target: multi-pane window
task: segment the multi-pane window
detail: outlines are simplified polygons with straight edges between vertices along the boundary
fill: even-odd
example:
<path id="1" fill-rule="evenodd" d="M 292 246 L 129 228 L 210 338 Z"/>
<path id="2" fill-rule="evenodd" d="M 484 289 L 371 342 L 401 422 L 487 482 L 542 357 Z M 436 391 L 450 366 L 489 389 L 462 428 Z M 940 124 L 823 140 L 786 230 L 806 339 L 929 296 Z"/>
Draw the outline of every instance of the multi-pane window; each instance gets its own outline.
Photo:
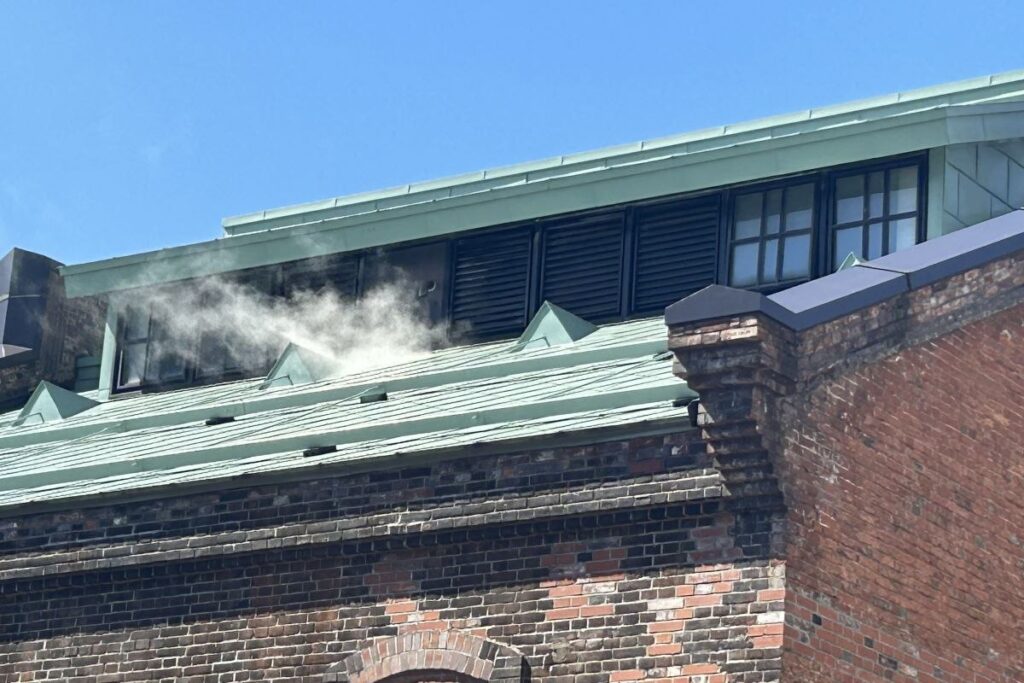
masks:
<path id="1" fill-rule="evenodd" d="M 122 319 L 120 352 L 119 356 L 117 386 L 127 388 L 141 386 L 145 376 L 147 354 L 150 332 L 150 313 L 148 309 L 134 306 L 129 306 Z"/>
<path id="2" fill-rule="evenodd" d="M 870 260 L 914 245 L 918 240 L 920 205 L 919 188 L 921 183 L 922 167 L 919 163 L 905 163 L 863 172 L 837 174 L 833 177 L 831 190 L 832 204 L 830 211 L 830 269 L 834 271 L 851 252 L 859 258 Z"/>
<path id="3" fill-rule="evenodd" d="M 798 184 L 740 193 L 734 196 L 730 229 L 729 284 L 736 287 L 770 286 L 810 278 L 814 222 L 815 186 L 814 182 L 802 182 Z"/>

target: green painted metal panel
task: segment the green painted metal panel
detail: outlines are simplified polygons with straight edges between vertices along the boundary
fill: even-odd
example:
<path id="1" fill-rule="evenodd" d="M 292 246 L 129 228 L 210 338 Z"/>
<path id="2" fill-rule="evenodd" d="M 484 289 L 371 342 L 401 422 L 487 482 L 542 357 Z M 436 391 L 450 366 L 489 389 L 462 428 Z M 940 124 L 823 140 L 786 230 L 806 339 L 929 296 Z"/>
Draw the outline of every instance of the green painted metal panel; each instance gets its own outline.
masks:
<path id="1" fill-rule="evenodd" d="M 23 407 L 13 425 L 17 427 L 36 424 L 47 424 L 59 422 L 99 405 L 96 401 L 63 388 L 46 381 L 40 381 L 27 403 Z"/>
<path id="2" fill-rule="evenodd" d="M 535 348 L 519 354 L 519 345 L 502 342 L 451 348 L 436 352 L 420 360 L 362 373 L 293 386 L 279 386 L 261 391 L 264 380 L 247 380 L 165 393 L 129 395 L 103 403 L 97 410 L 58 425 L 44 425 L 36 429 L 0 429 L 0 448 L 11 448 L 79 438 L 102 432 L 120 433 L 138 429 L 175 425 L 204 420 L 210 417 L 250 415 L 265 411 L 300 407 L 357 397 L 371 389 L 382 387 L 389 391 L 406 391 L 530 372 L 551 371 L 582 365 L 639 357 L 650 357 L 666 350 L 665 330 L 660 318 L 605 326 L 570 347 Z"/>
<path id="3" fill-rule="evenodd" d="M 440 350 L 412 362 L 351 375 L 262 389 L 263 380 L 246 380 L 163 393 L 126 395 L 98 403 L 93 393 L 73 397 L 89 408 L 55 422 L 15 426 L 11 414 L 0 415 L 0 507 L 27 501 L 44 501 L 120 492 L 135 495 L 154 486 L 174 486 L 176 482 L 205 483 L 253 472 L 293 474 L 317 466 L 300 453 L 310 446 L 338 445 L 338 452 L 315 463 L 343 463 L 407 453 L 453 452 L 458 446 L 533 439 L 532 448 L 569 433 L 616 428 L 622 433 L 646 433 L 654 422 L 688 425 L 683 404 L 696 395 L 673 374 L 660 318 L 590 328 L 583 320 L 550 314 L 571 341 L 553 346 L 524 347 L 517 342 L 501 342 Z M 370 391 L 388 395 L 386 400 L 363 404 L 358 398 Z M 212 416 L 236 418 L 213 426 L 204 421 Z"/>
<path id="4" fill-rule="evenodd" d="M 546 348 L 574 343 L 597 330 L 596 326 L 556 305 L 545 300 L 523 333 L 516 342 L 516 351 L 538 348 Z"/>

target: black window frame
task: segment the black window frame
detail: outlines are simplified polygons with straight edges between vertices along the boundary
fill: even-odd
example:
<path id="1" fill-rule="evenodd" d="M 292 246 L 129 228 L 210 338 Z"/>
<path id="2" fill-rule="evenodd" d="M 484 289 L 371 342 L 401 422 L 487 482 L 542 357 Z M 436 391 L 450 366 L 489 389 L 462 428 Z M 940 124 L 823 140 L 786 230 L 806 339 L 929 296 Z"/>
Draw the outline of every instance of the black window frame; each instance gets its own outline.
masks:
<path id="1" fill-rule="evenodd" d="M 770 293 L 800 284 L 816 278 L 820 272 L 818 259 L 822 210 L 822 180 L 820 172 L 793 175 L 726 188 L 724 192 L 725 207 L 720 238 L 720 265 L 717 282 L 732 287 Z M 769 239 L 776 239 L 780 242 L 776 257 L 776 275 L 780 276 L 784 256 L 783 237 L 810 234 L 808 273 L 806 277 L 793 278 L 786 280 L 762 281 L 761 275 L 765 249 L 759 247 L 755 284 L 736 286 L 730 283 L 733 247 L 737 244 L 762 243 Z M 789 232 L 783 228 L 786 188 L 809 185 L 813 188 L 810 227 Z M 762 192 L 762 210 L 758 236 L 736 240 L 733 237 L 736 202 L 739 196 Z M 779 233 L 766 233 L 766 206 L 768 193 L 773 190 L 782 190 Z"/>
<path id="2" fill-rule="evenodd" d="M 153 323 L 151 311 L 145 310 L 137 305 L 128 304 L 118 317 L 117 332 L 117 350 L 115 354 L 116 364 L 113 381 L 113 391 L 130 391 L 137 390 L 145 386 L 149 355 L 149 346 L 152 336 Z M 138 381 L 124 384 L 123 377 L 125 372 L 128 353 L 128 349 L 133 346 L 142 346 L 144 350 L 141 361 L 141 368 Z M 146 316 L 146 332 L 144 336 L 128 338 L 129 317 L 140 312 Z"/>
<path id="3" fill-rule="evenodd" d="M 883 248 L 882 257 L 892 252 L 887 251 L 889 238 L 889 222 L 912 216 L 916 218 L 915 245 L 925 241 L 927 234 L 927 203 L 929 156 L 927 151 L 829 168 L 824 172 L 826 193 L 825 218 L 821 230 L 823 234 L 822 247 L 818 255 L 821 276 L 834 272 L 837 266 L 834 251 L 836 244 L 835 234 L 837 230 L 862 226 L 862 254 L 868 254 L 868 226 L 872 223 L 881 222 L 883 226 L 882 242 Z M 873 220 L 869 215 L 870 192 L 864 192 L 864 208 L 861 220 L 837 224 L 836 184 L 839 179 L 860 175 L 867 177 L 873 172 L 883 172 L 883 209 L 881 215 Z M 917 202 L 915 211 L 892 215 L 888 214 L 890 170 L 915 165 L 917 169 Z"/>

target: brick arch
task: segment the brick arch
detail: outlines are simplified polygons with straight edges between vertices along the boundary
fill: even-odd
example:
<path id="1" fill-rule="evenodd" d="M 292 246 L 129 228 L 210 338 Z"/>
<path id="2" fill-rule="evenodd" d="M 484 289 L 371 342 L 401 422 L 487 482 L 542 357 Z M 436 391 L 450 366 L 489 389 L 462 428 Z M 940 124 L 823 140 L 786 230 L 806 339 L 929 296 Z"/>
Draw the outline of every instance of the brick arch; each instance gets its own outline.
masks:
<path id="1" fill-rule="evenodd" d="M 519 683 L 529 680 L 528 664 L 523 656 L 512 648 L 479 637 L 453 631 L 425 631 L 400 636 L 378 639 L 362 650 L 349 655 L 329 668 L 324 677 L 324 682 L 351 683 Z"/>

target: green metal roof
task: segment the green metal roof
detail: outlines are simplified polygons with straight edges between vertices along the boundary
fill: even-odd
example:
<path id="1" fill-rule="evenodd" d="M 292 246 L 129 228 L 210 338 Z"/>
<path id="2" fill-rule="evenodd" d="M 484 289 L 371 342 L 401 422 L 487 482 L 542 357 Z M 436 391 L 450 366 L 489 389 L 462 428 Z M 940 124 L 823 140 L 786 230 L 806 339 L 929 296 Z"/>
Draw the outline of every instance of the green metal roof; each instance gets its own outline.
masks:
<path id="1" fill-rule="evenodd" d="M 449 234 L 470 229 L 759 179 L 839 164 L 961 143 L 1024 137 L 1024 71 L 1016 71 L 690 133 L 390 189 L 268 211 L 224 220 L 225 238 L 63 268 L 68 294 L 81 296 L 297 259 Z"/>
<path id="2" fill-rule="evenodd" d="M 61 501 L 101 495 L 143 495 L 167 487 L 223 485 L 241 476 L 317 476 L 326 468 L 377 462 L 383 457 L 436 454 L 484 444 L 538 443 L 569 434 L 614 429 L 636 434 L 689 428 L 686 409 L 677 406 L 694 395 L 673 373 L 662 320 L 650 319 L 600 327 L 583 338 L 554 346 L 524 348 L 515 341 L 442 349 L 416 361 L 348 376 L 267 388 L 262 378 L 162 393 L 129 395 L 105 401 L 57 421 L 16 425 L 17 413 L 0 415 L 0 509 L 32 503 L 57 504 Z M 303 450 L 320 446 L 336 446 L 338 451 L 304 457 Z M 213 418 L 234 417 L 233 421 L 206 424 Z M 385 400 L 359 401 L 369 393 Z"/>

